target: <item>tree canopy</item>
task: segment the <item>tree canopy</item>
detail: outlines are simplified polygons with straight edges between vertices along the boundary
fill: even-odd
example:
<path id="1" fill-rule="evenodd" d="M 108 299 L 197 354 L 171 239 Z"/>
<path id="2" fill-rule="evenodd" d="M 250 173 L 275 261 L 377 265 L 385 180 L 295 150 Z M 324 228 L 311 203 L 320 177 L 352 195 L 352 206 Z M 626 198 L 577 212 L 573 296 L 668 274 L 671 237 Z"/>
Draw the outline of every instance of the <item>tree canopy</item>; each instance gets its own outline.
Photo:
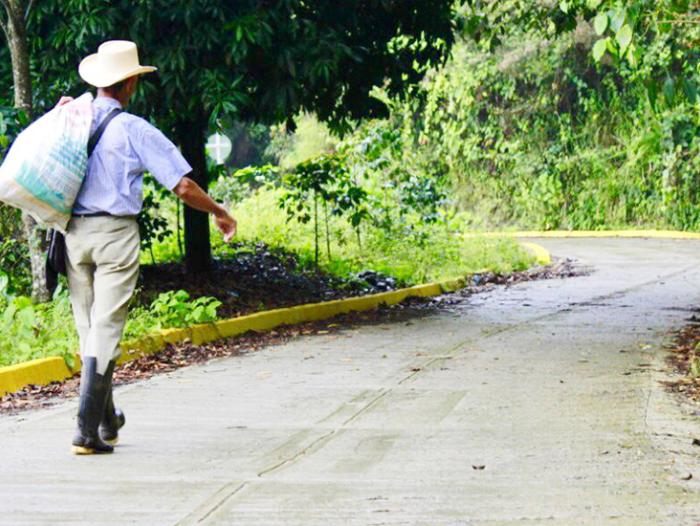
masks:
<path id="1" fill-rule="evenodd" d="M 212 125 L 227 117 L 267 123 L 290 121 L 301 111 L 313 112 L 339 130 L 356 118 L 384 116 L 388 110 L 370 92 L 378 85 L 392 95 L 400 95 L 421 79 L 425 67 L 438 64 L 447 57 L 453 40 L 451 0 L 358 0 L 343 2 L 288 0 L 266 0 L 173 2 L 169 0 L 120 0 L 109 2 L 78 0 L 36 3 L 28 24 L 36 97 L 46 105 L 63 93 L 81 89 L 76 67 L 81 58 L 96 49 L 103 40 L 124 38 L 138 42 L 143 63 L 156 65 L 160 72 L 143 83 L 141 96 L 135 102 L 133 111 L 155 120 L 166 132 L 173 134 L 194 169 L 193 178 L 206 189 L 205 135 Z M 210 264 L 208 219 L 202 213 L 186 210 L 186 249 L 188 266 L 194 270 L 205 270 Z"/>
<path id="2" fill-rule="evenodd" d="M 594 59 L 618 69 L 629 77 L 645 84 L 651 104 L 655 106 L 660 98 L 668 107 L 685 99 L 694 104 L 697 97 L 697 66 L 700 53 L 697 46 L 700 30 L 698 23 L 698 3 L 687 0 L 633 0 L 622 2 L 615 0 L 568 0 L 554 1 L 536 0 L 466 0 L 460 7 L 460 25 L 464 34 L 472 38 L 485 49 L 492 50 L 514 35 L 537 33 L 550 38 L 572 30 L 582 23 L 588 24 L 597 35 L 590 50 Z"/>

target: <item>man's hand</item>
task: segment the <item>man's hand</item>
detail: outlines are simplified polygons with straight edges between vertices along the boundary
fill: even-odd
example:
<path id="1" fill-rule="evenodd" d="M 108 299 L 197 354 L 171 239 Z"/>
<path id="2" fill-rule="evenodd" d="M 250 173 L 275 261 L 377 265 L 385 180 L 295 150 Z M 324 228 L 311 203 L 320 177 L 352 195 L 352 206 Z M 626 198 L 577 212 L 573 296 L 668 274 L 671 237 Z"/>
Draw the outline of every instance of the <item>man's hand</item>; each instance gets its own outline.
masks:
<path id="1" fill-rule="evenodd" d="M 227 244 L 236 233 L 237 227 L 237 222 L 228 212 L 224 207 L 217 203 L 205 192 L 201 188 L 197 183 L 188 177 L 183 177 L 173 190 L 176 195 L 186 204 L 195 209 L 213 214 L 215 223 L 224 236 L 224 240 Z"/>
<path id="2" fill-rule="evenodd" d="M 222 210 L 223 213 L 215 215 L 214 220 L 217 227 L 221 232 L 224 236 L 224 242 L 229 243 L 233 237 L 236 233 L 237 229 L 237 222 L 229 213 L 224 210 Z"/>
<path id="3" fill-rule="evenodd" d="M 74 99 L 73 97 L 67 96 L 63 96 L 59 101 L 56 106 L 56 107 L 60 107 L 73 101 Z"/>

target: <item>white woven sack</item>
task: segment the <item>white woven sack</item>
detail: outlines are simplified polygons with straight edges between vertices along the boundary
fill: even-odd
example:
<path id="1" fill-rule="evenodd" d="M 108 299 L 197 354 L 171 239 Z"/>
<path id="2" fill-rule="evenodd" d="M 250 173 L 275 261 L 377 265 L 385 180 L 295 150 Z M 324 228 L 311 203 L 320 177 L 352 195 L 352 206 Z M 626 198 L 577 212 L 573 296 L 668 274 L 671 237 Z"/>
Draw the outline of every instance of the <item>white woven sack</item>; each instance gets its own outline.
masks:
<path id="1" fill-rule="evenodd" d="M 87 167 L 87 148 L 92 120 L 92 94 L 86 93 L 70 103 L 53 109 L 38 119 L 17 136 L 0 169 L 0 201 L 27 212 L 40 223 L 65 233 L 72 209 L 85 175 Z"/>

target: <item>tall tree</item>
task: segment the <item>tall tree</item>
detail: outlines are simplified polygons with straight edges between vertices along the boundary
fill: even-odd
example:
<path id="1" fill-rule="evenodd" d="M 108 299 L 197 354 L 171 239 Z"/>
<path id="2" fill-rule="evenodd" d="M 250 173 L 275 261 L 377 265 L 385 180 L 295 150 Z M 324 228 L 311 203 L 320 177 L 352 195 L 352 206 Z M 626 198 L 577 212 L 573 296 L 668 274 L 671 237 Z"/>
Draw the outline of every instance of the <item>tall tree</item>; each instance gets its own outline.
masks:
<path id="1" fill-rule="evenodd" d="M 28 32 L 27 31 L 27 20 L 33 4 L 33 0 L 0 0 L 6 15 L 0 19 L 0 26 L 5 34 L 10 52 L 12 67 L 12 73 L 15 107 L 23 112 L 27 118 L 31 118 L 33 106 Z M 38 227 L 33 218 L 27 214 L 22 214 L 24 234 L 28 243 L 31 262 L 32 276 L 32 297 L 34 301 L 42 302 L 50 300 L 50 295 L 46 285 L 45 272 L 45 254 L 46 246 L 44 230 Z"/>
<path id="2" fill-rule="evenodd" d="M 350 0 L 345 2 L 293 0 L 200 0 L 176 3 L 170 0 L 119 0 L 108 2 L 78 0 L 57 0 L 46 3 L 36 17 L 37 46 L 49 51 L 38 67 L 43 78 L 66 78 L 66 72 L 74 71 L 80 57 L 107 39 L 126 38 L 137 42 L 145 62 L 159 66 L 159 74 L 143 84 L 143 95 L 135 110 L 154 119 L 162 128 L 171 132 L 194 169 L 192 177 L 206 190 L 208 181 L 205 145 L 207 132 L 225 116 L 264 123 L 289 122 L 301 111 L 311 111 L 340 130 L 352 119 L 386 115 L 386 107 L 370 94 L 376 85 L 397 96 L 422 78 L 422 72 L 415 64 L 433 65 L 445 60 L 452 43 L 452 0 Z M 185 215 L 186 264 L 191 271 L 205 271 L 212 265 L 208 216 L 188 208 Z"/>

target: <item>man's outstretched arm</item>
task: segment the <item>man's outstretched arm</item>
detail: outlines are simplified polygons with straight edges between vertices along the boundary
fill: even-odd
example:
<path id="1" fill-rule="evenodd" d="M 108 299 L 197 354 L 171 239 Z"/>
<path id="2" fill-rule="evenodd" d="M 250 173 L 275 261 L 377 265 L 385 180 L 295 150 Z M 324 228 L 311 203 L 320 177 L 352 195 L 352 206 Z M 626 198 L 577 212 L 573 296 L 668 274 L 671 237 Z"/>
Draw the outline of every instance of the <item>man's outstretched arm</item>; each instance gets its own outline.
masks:
<path id="1" fill-rule="evenodd" d="M 237 221 L 229 214 L 227 210 L 217 203 L 194 181 L 187 177 L 183 177 L 173 190 L 176 195 L 186 204 L 195 209 L 213 214 L 215 223 L 224 236 L 224 241 L 228 243 L 236 233 L 237 227 Z"/>

